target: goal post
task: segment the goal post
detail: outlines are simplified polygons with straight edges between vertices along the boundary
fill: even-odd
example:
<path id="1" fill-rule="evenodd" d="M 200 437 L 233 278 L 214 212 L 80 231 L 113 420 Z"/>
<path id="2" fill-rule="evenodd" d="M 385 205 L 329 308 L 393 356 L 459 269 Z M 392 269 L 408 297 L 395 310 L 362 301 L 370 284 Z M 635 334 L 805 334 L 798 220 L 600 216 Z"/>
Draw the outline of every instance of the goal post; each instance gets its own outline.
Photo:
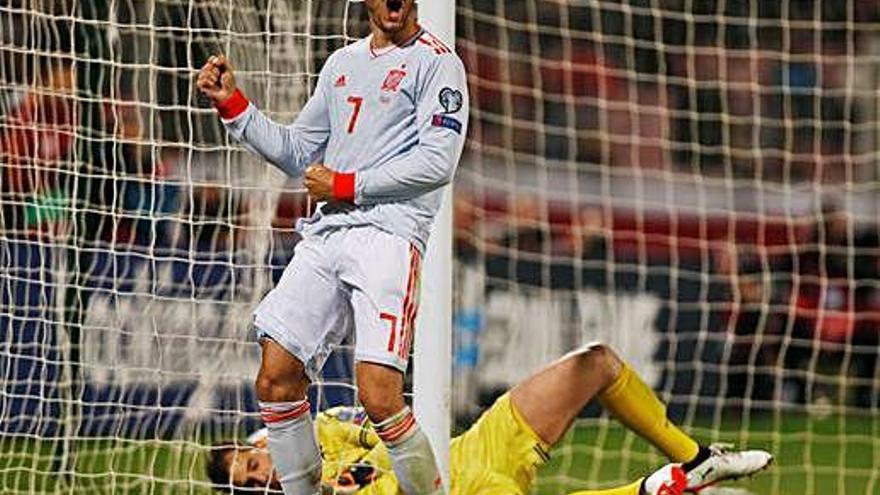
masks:
<path id="1" fill-rule="evenodd" d="M 437 456 L 445 486 L 449 488 L 449 450 L 451 426 L 452 336 L 452 271 L 453 259 L 452 240 L 453 220 L 452 216 L 453 186 L 446 186 L 445 196 L 437 216 L 429 242 L 423 272 L 422 298 L 414 347 L 414 409 L 421 426 L 431 440 Z M 422 0 L 418 5 L 420 22 L 434 34 L 452 46 L 455 40 L 455 0 Z"/>

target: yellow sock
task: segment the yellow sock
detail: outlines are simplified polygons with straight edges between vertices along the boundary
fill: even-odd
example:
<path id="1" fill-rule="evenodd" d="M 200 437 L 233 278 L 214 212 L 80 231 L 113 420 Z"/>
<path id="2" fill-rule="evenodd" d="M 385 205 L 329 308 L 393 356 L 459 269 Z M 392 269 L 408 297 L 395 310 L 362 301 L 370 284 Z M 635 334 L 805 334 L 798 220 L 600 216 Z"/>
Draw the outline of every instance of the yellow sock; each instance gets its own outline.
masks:
<path id="1" fill-rule="evenodd" d="M 572 495 L 639 495 L 639 492 L 642 481 L 642 479 L 632 484 L 622 487 L 600 490 L 596 490 L 580 491 L 569 494 Z"/>
<path id="2" fill-rule="evenodd" d="M 638 434 L 659 449 L 674 462 L 687 462 L 696 457 L 699 451 L 699 444 L 667 419 L 665 407 L 653 392 L 628 365 L 624 365 L 617 380 L 607 389 L 599 395 L 599 402 L 624 425 Z"/>

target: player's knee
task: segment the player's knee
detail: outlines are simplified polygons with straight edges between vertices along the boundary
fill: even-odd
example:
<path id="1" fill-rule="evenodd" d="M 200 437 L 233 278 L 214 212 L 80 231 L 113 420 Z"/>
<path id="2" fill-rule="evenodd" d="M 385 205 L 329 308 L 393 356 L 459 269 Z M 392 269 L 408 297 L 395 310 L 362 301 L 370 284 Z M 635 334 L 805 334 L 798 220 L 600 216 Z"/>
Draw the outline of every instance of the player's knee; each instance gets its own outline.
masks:
<path id="1" fill-rule="evenodd" d="M 609 345 L 599 342 L 591 342 L 575 353 L 578 366 L 585 371 L 591 373 L 600 373 L 610 383 L 614 381 L 618 376 L 622 367 L 623 363 Z"/>
<path id="2" fill-rule="evenodd" d="M 271 402 L 297 401 L 305 398 L 307 383 L 304 377 L 293 376 L 289 373 L 279 373 L 269 369 L 261 369 L 256 379 L 255 385 L 258 399 L 262 401 Z"/>

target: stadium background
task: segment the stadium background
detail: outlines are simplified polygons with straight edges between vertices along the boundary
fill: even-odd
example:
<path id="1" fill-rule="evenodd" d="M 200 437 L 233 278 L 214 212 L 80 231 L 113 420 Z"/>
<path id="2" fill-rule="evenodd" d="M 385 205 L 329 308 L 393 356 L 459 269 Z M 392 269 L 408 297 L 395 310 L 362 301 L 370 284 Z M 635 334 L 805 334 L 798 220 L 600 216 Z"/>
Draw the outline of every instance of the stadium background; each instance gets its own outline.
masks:
<path id="1" fill-rule="evenodd" d="M 463 427 L 501 391 L 548 359 L 596 338 L 616 345 L 669 401 L 671 415 L 707 440 L 727 440 L 767 448 L 778 454 L 778 468 L 747 486 L 758 493 L 875 493 L 880 487 L 878 228 L 878 8 L 874 2 L 671 0 L 542 2 L 473 0 L 457 2 L 457 47 L 469 71 L 473 107 L 471 134 L 455 187 L 455 415 Z M 31 2 L 11 0 L 0 4 L 0 370 L 0 492 L 180 493 L 206 490 L 200 455 L 213 438 L 243 434 L 257 425 L 251 379 L 256 356 L 247 336 L 248 311 L 282 270 L 293 249 L 292 221 L 310 207 L 301 191 L 227 142 L 212 112 L 193 92 L 193 70 L 210 53 L 230 52 L 248 94 L 279 119 L 293 118 L 328 53 L 365 33 L 361 6 L 337 0 L 310 2 L 65 1 Z M 661 462 L 648 447 L 589 409 L 573 435 L 556 451 L 537 488 L 542 493 L 618 482 Z M 314 393 L 321 407 L 353 401 L 349 356 L 343 345 Z"/>

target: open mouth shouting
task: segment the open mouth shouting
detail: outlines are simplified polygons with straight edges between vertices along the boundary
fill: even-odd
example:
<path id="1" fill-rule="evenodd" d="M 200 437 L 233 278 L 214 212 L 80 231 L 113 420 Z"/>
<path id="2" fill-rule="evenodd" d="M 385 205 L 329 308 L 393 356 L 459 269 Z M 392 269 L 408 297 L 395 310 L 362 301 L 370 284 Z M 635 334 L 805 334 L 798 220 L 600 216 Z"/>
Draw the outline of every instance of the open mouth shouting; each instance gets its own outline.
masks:
<path id="1" fill-rule="evenodd" d="M 403 0 L 387 0 L 386 5 L 388 12 L 389 20 L 393 22 L 398 22 L 401 20 L 403 8 L 404 3 Z"/>
<path id="2" fill-rule="evenodd" d="M 405 37 L 415 33 L 409 32 L 416 27 L 416 19 L 415 0 L 367 0 L 366 4 L 371 21 L 377 28 L 387 34 L 395 36 L 401 35 Z"/>

